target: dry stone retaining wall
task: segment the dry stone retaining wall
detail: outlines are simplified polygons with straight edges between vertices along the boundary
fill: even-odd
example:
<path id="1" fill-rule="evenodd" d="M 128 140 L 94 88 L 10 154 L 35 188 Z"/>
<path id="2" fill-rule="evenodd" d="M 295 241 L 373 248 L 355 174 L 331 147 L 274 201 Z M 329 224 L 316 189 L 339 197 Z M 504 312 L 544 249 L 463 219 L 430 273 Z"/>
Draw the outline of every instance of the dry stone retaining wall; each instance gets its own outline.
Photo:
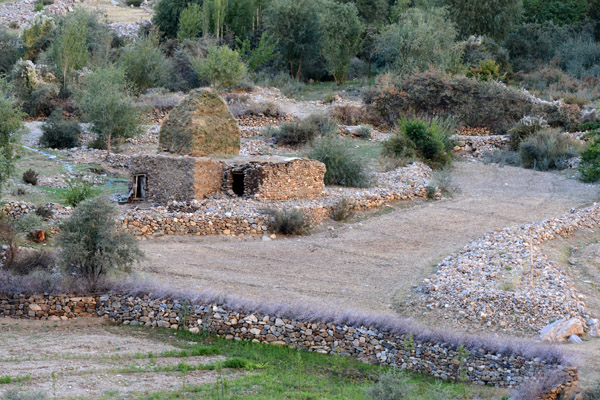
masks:
<path id="1" fill-rule="evenodd" d="M 24 319 L 64 320 L 79 316 L 95 315 L 119 324 L 178 329 L 184 327 L 194 334 L 204 330 L 226 339 L 247 340 L 291 347 L 315 352 L 348 355 L 365 361 L 387 365 L 452 381 L 458 380 L 461 375 L 473 383 L 509 387 L 515 386 L 536 376 L 559 368 L 566 373 L 565 385 L 571 385 L 577 382 L 577 371 L 558 362 L 515 354 L 509 355 L 485 349 L 484 346 L 469 348 L 469 354 L 461 358 L 458 346 L 451 344 L 442 337 L 438 340 L 421 340 L 406 333 L 399 333 L 372 326 L 356 326 L 315 321 L 311 322 L 257 312 L 239 312 L 218 304 L 189 303 L 147 296 L 126 296 L 113 294 L 100 296 L 0 295 L 0 316 Z"/>

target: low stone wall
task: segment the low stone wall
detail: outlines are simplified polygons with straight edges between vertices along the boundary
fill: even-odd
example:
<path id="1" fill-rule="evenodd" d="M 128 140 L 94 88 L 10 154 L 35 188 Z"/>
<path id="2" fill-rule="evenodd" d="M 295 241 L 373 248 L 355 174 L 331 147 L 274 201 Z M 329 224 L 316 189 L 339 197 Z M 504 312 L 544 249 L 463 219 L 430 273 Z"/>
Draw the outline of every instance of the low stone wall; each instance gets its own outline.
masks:
<path id="1" fill-rule="evenodd" d="M 45 295 L 37 295 L 27 296 L 22 294 L 16 295 L 6 295 L 0 294 L 0 317 L 7 317 L 21 319 L 62 320 L 66 320 L 78 317 L 88 317 L 96 315 L 96 305 L 98 301 L 98 297 L 91 296 Z"/>
<path id="2" fill-rule="evenodd" d="M 193 333 L 198 333 L 203 330 L 227 339 L 247 340 L 285 346 L 317 352 L 352 356 L 367 362 L 377 363 L 453 381 L 464 378 L 476 384 L 512 387 L 545 373 L 559 369 L 566 373 L 565 386 L 577 383 L 577 369 L 560 365 L 558 360 L 547 359 L 489 349 L 482 345 L 466 345 L 469 354 L 461 352 L 460 346 L 441 335 L 436 339 L 424 339 L 406 332 L 406 328 L 398 329 L 315 321 L 310 322 L 274 314 L 270 315 L 260 312 L 239 312 L 218 304 L 184 302 L 147 296 L 125 296 L 113 294 L 96 297 L 90 296 L 0 295 L 0 316 L 25 319 L 64 320 L 75 317 L 96 315 L 118 324 L 177 329 L 184 328 Z M 388 326 L 394 327 L 393 316 Z"/>
<path id="3" fill-rule="evenodd" d="M 476 157 L 481 157 L 486 153 L 501 149 L 505 149 L 509 148 L 511 141 L 510 135 L 469 136 L 471 135 L 453 135 L 452 137 L 456 143 L 454 150 L 456 152 L 463 152 L 474 155 Z"/>

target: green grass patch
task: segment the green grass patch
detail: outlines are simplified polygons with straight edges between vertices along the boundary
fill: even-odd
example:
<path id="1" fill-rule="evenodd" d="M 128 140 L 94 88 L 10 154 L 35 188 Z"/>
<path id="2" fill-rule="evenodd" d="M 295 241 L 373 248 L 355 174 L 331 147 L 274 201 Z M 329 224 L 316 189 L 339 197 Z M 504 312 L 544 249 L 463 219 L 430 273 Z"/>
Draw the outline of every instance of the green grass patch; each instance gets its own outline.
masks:
<path id="1" fill-rule="evenodd" d="M 221 339 L 207 334 L 194 335 L 187 332 L 137 327 L 114 327 L 113 329 L 123 329 L 132 335 L 143 335 L 157 341 L 165 342 L 186 352 L 175 352 L 170 354 L 182 354 L 206 353 L 208 348 L 213 355 L 218 348 L 218 354 L 227 357 L 225 361 L 197 365 L 184 362 L 166 367 L 148 367 L 184 376 L 190 371 L 199 370 L 213 370 L 219 375 L 217 383 L 198 386 L 187 385 L 176 391 L 164 391 L 147 394 L 137 398 L 146 400 L 171 399 L 292 399 L 296 400 L 319 399 L 345 400 L 350 399 L 367 399 L 366 390 L 375 384 L 380 376 L 390 369 L 385 367 L 362 363 L 353 358 L 339 355 L 328 355 L 265 344 Z M 479 396 L 488 399 L 500 399 L 507 394 L 507 390 L 449 383 L 424 375 L 408 374 L 407 399 L 431 399 L 439 400 L 443 398 L 457 399 L 464 398 L 465 388 L 470 398 Z M 230 374 L 228 370 L 245 371 L 241 374 Z"/>
<path id="2" fill-rule="evenodd" d="M 375 84 L 375 78 L 368 79 L 366 78 L 362 78 L 344 82 L 342 85 L 338 85 L 334 82 L 317 82 L 303 85 L 301 90 L 293 97 L 299 100 L 310 101 L 322 101 L 326 102 L 332 100 L 333 96 L 338 95 L 346 97 L 349 95 L 352 97 L 360 98 L 363 88 Z"/>

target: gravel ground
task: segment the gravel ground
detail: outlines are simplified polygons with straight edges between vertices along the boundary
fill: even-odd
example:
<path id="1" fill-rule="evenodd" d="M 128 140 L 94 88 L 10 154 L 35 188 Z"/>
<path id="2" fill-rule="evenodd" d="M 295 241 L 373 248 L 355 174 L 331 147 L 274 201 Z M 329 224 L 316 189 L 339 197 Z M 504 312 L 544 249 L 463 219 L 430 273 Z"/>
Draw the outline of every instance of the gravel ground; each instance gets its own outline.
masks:
<path id="1" fill-rule="evenodd" d="M 103 320 L 92 318 L 82 318 L 61 322 L 15 320 L 0 318 L 0 375 L 8 374 L 14 378 L 29 375 L 29 379 L 18 383 L 4 384 L 0 388 L 0 394 L 6 390 L 15 390 L 48 394 L 52 398 L 67 399 L 126 398 L 158 391 L 181 389 L 183 376 L 179 373 L 151 371 L 156 366 L 172 366 L 185 362 L 191 365 L 208 364 L 225 358 L 221 356 L 191 357 L 160 357 L 139 359 L 137 355 L 152 352 L 157 355 L 163 352 L 180 349 L 163 342 L 152 340 L 151 336 L 140 336 L 120 327 L 109 327 Z M 214 371 L 193 371 L 186 374 L 185 384 L 198 385 L 216 382 L 218 374 Z M 127 373 L 117 372 L 120 368 L 137 366 L 146 372 Z"/>
<path id="2" fill-rule="evenodd" d="M 462 162 L 457 162 L 453 172 L 456 193 L 453 198 L 437 202 L 428 202 L 375 217 L 366 221 L 340 225 L 308 237 L 267 240 L 242 240 L 234 238 L 165 237 L 148 240 L 141 243 L 148 260 L 135 270 L 142 275 L 188 289 L 211 288 L 245 296 L 273 301 L 305 301 L 326 303 L 331 307 L 384 311 L 392 309 L 393 302 L 404 299 L 414 286 L 433 273 L 436 264 L 443 258 L 488 231 L 560 215 L 572 208 L 590 203 L 598 198 L 598 188 L 551 173 L 542 173 L 518 168 Z"/>

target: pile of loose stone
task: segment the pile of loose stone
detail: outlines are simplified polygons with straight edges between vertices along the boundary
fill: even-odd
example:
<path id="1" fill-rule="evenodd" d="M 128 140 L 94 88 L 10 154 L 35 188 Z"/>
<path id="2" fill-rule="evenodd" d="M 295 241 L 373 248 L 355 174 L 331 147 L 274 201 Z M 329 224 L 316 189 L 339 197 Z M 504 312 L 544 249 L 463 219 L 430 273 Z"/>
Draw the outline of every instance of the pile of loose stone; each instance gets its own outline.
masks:
<path id="1" fill-rule="evenodd" d="M 213 234 L 237 235 L 265 233 L 269 228 L 269 216 L 264 209 L 286 209 L 291 208 L 302 209 L 314 224 L 322 221 L 330 215 L 333 208 L 344 198 L 355 211 L 362 211 L 382 206 L 395 201 L 426 197 L 426 188 L 431 175 L 431 169 L 418 161 L 407 166 L 383 173 L 374 174 L 379 184 L 373 188 L 363 189 L 335 187 L 327 187 L 325 196 L 312 199 L 285 201 L 261 201 L 245 198 L 229 197 L 225 195 L 216 195 L 208 199 L 189 203 L 173 202 L 166 206 L 153 207 L 148 209 L 134 208 L 127 211 L 122 218 L 124 225 L 129 232 L 139 236 L 174 234 L 208 235 Z"/>
<path id="2" fill-rule="evenodd" d="M 80 2 L 77 0 L 54 0 L 53 4 L 45 6 L 42 12 L 35 12 L 34 7 L 37 0 L 22 0 L 15 2 L 11 2 L 0 4 L 0 26 L 21 27 L 26 26 L 33 19 L 35 15 L 42 13 L 46 15 L 59 15 L 73 11 L 74 5 Z"/>
<path id="3" fill-rule="evenodd" d="M 485 136 L 483 135 L 479 136 L 473 135 L 453 135 L 452 138 L 455 142 L 454 152 L 461 152 L 469 154 L 476 158 L 482 158 L 487 153 L 509 148 L 511 141 L 510 135 L 489 135 Z"/>
<path id="4" fill-rule="evenodd" d="M 12 201 L 4 204 L 0 210 L 5 215 L 12 220 L 16 220 L 27 214 L 35 213 L 37 208 L 34 204 L 22 201 Z M 68 216 L 72 214 L 72 208 L 55 203 L 48 203 L 44 205 L 45 209 L 52 212 L 52 219 L 60 219 Z"/>
<path id="5" fill-rule="evenodd" d="M 424 307 L 460 326 L 480 326 L 495 330 L 505 331 L 536 332 L 551 322 L 563 318 L 578 318 L 584 321 L 590 318 L 585 309 L 584 298 L 576 289 L 570 277 L 539 251 L 539 245 L 560 236 L 568 236 L 578 229 L 587 228 L 596 229 L 600 223 L 600 205 L 595 204 L 590 207 L 569 213 L 560 217 L 490 233 L 470 243 L 461 251 L 448 257 L 439 264 L 437 273 L 423 283 L 419 289 L 421 303 L 415 305 Z M 533 257 L 529 244 L 533 242 Z"/>

